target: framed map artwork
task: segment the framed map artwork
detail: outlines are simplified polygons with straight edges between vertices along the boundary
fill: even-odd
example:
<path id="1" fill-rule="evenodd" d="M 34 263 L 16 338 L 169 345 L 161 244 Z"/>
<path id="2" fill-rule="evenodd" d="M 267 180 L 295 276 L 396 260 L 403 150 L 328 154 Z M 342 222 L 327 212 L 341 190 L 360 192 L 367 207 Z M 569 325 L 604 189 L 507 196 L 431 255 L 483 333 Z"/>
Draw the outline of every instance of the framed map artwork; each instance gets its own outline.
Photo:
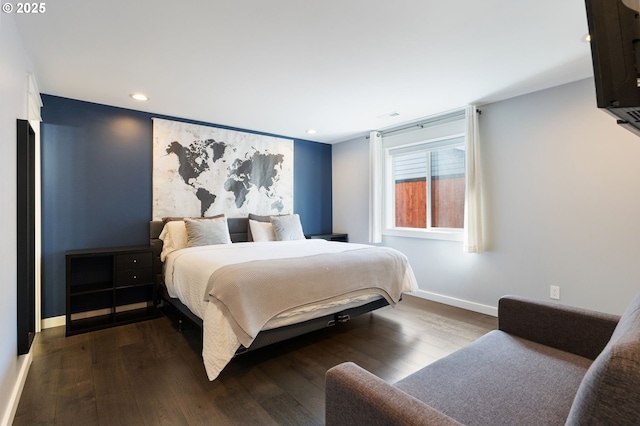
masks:
<path id="1" fill-rule="evenodd" d="M 263 215 L 287 213 L 293 213 L 293 140 L 219 128 L 154 118 L 153 123 L 153 220 L 169 216 L 202 217 L 223 213 L 228 217 L 245 217 L 250 213 Z"/>

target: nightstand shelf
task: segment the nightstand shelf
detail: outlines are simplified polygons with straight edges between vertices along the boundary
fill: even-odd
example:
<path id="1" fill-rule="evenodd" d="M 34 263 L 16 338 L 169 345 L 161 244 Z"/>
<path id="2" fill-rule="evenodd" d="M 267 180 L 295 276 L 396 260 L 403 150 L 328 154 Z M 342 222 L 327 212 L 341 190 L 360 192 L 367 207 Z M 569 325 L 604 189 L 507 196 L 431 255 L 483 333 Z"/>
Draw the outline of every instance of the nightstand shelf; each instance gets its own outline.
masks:
<path id="1" fill-rule="evenodd" d="M 66 252 L 66 292 L 67 296 L 66 313 L 66 336 L 157 317 L 156 300 L 156 288 L 153 278 L 153 254 L 149 246 L 78 250 Z"/>
<path id="2" fill-rule="evenodd" d="M 113 323 L 113 319 L 112 315 L 102 315 L 93 317 L 74 320 L 71 324 L 67 324 L 67 328 L 66 335 L 68 336 L 94 330 L 110 327 Z"/>

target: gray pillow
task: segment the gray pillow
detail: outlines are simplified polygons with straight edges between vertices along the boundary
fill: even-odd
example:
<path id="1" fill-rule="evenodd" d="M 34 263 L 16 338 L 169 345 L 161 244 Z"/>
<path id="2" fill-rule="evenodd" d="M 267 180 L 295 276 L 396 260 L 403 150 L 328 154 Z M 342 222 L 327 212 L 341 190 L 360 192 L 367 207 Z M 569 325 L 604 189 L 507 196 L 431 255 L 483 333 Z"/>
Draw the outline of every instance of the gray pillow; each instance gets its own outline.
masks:
<path id="1" fill-rule="evenodd" d="M 188 240 L 188 247 L 221 244 L 230 244 L 231 240 L 228 228 L 226 217 L 222 216 L 220 217 L 201 219 L 194 219 L 186 218 L 184 219 Z"/>
<path id="2" fill-rule="evenodd" d="M 302 228 L 300 218 L 298 214 L 291 214 L 293 215 L 272 216 L 270 220 L 272 225 L 275 236 L 278 241 L 300 240 L 304 240 L 305 238 Z"/>

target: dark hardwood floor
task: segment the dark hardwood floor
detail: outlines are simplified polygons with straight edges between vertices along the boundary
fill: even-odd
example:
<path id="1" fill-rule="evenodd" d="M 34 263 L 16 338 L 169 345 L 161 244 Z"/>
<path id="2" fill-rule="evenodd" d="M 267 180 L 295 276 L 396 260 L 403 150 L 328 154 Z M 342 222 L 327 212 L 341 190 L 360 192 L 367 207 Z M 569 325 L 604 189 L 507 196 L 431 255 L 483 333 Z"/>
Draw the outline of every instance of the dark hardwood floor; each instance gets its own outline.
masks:
<path id="1" fill-rule="evenodd" d="M 152 320 L 69 337 L 64 337 L 64 327 L 48 329 L 38 335 L 33 348 L 33 359 L 13 425 L 59 424 L 64 425 L 317 425 L 324 424 L 324 378 L 326 370 L 344 361 L 353 361 L 387 381 L 393 382 L 462 347 L 497 326 L 496 318 L 443 305 L 406 295 L 396 308 L 386 307 L 342 324 L 236 357 L 215 381 L 209 383 L 202 363 L 200 331 L 195 327 L 178 333 L 172 314 Z"/>

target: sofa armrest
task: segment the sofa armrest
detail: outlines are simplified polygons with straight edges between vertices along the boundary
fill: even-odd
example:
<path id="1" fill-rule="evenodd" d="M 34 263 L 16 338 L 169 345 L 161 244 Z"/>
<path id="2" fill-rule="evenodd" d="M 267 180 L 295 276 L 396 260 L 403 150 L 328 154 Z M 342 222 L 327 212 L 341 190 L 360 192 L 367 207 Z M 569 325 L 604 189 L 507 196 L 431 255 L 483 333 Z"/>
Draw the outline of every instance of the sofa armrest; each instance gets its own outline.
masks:
<path id="1" fill-rule="evenodd" d="M 372 426 L 395 425 L 460 425 L 456 421 L 415 398 L 398 389 L 353 363 L 347 362 L 332 368 L 326 373 L 326 394 L 325 417 L 326 425 L 355 426 L 363 425 Z"/>
<path id="2" fill-rule="evenodd" d="M 507 333 L 529 340 L 582 356 L 591 359 L 595 359 L 607 344 L 620 318 L 619 316 L 547 302 L 516 296 L 504 296 L 499 300 L 498 313 L 498 328 Z"/>

